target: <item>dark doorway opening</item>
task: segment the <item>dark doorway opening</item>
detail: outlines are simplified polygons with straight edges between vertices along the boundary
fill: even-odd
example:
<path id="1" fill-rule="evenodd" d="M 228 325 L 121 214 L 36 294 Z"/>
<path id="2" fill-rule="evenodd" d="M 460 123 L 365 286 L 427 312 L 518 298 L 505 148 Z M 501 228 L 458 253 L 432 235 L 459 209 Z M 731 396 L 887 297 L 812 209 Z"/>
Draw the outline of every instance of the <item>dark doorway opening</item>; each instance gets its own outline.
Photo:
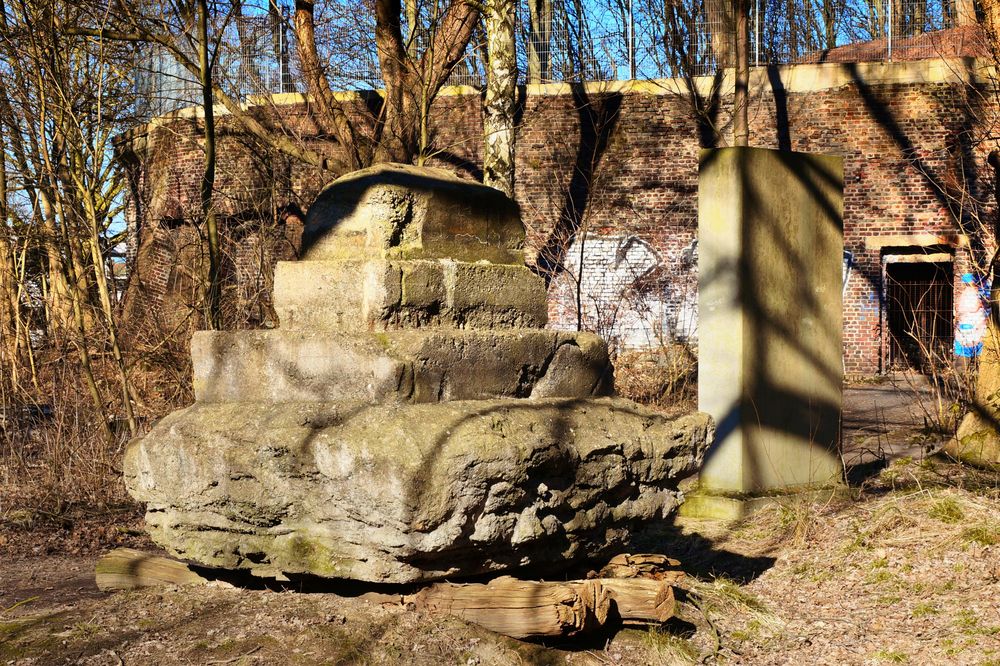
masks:
<path id="1" fill-rule="evenodd" d="M 887 297 L 887 315 L 889 334 L 889 370 L 901 370 L 912 369 L 926 372 L 946 362 L 952 353 L 953 337 L 953 269 L 951 263 L 890 263 L 886 265 Z"/>

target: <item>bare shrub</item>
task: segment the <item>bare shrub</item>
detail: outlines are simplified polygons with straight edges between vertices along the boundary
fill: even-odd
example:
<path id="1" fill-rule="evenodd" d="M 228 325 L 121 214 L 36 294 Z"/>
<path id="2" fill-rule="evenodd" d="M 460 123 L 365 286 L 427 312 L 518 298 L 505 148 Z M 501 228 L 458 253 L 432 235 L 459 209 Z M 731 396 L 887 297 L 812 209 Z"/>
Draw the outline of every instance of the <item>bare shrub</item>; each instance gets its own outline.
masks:
<path id="1" fill-rule="evenodd" d="M 615 358 L 615 374 L 617 393 L 622 396 L 643 404 L 663 409 L 671 413 L 691 410 L 696 407 L 697 379 L 697 356 L 688 344 L 670 341 L 655 349 L 619 352 Z"/>

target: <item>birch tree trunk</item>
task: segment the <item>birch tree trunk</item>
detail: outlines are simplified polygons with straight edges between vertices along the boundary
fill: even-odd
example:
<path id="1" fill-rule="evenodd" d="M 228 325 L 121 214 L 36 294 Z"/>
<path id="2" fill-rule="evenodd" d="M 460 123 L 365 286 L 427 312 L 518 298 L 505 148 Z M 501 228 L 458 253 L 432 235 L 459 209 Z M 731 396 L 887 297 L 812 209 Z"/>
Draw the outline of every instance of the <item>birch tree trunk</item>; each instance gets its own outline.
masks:
<path id="1" fill-rule="evenodd" d="M 515 46 L 515 0 L 490 0 L 486 8 L 486 26 L 488 59 L 484 119 L 484 183 L 502 191 L 509 197 L 514 197 L 515 165 L 515 117 L 517 70 Z"/>

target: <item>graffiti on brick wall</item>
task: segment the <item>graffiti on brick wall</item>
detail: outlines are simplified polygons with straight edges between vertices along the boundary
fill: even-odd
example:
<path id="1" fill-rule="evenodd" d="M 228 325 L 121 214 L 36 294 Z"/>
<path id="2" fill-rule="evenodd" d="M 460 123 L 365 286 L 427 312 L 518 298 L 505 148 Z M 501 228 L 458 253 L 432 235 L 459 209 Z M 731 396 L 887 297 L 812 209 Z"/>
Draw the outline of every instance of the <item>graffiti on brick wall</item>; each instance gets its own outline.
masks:
<path id="1" fill-rule="evenodd" d="M 990 290 L 989 280 L 969 273 L 965 273 L 961 276 L 962 282 L 957 305 L 957 318 L 954 345 L 954 351 L 957 356 L 969 358 L 977 356 L 981 353 L 987 328 L 989 313 L 988 309 Z"/>
<path id="2" fill-rule="evenodd" d="M 586 234 L 574 240 L 566 254 L 562 272 L 553 282 L 554 311 L 551 323 L 554 328 L 569 330 L 581 329 L 594 331 L 605 337 L 612 345 L 622 349 L 641 349 L 657 347 L 665 342 L 692 341 L 696 338 L 697 314 L 696 276 L 697 250 L 695 241 L 665 260 L 648 242 L 634 235 L 601 236 Z"/>

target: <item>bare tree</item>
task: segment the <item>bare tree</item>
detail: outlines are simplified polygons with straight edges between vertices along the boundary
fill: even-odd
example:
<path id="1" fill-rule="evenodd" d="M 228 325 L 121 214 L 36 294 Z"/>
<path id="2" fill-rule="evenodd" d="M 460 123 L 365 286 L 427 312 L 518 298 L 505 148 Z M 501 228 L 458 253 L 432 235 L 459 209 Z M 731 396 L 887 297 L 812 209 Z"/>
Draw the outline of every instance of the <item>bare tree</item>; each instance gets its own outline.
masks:
<path id="1" fill-rule="evenodd" d="M 76 4 L 51 1 L 18 0 L 0 6 L 0 58 L 11 82 L 0 96 L 0 123 L 4 128 L 4 159 L 16 166 L 15 188 L 9 188 L 9 173 L 4 169 L 4 226 L 14 224 L 13 210 L 19 206 L 37 232 L 19 232 L 20 256 L 14 262 L 19 292 L 14 300 L 15 328 L 22 330 L 30 360 L 29 322 L 22 322 L 22 303 L 26 295 L 28 241 L 43 258 L 47 269 L 37 277 L 46 298 L 50 340 L 68 339 L 78 351 L 83 377 L 106 438 L 113 438 L 104 415 L 105 399 L 94 369 L 92 349 L 107 344 L 120 383 L 123 410 L 131 432 L 136 429 L 130 380 L 116 318 L 114 298 L 109 287 L 106 249 L 110 230 L 120 205 L 123 179 L 113 160 L 112 138 L 130 119 L 131 95 L 121 65 L 129 56 L 99 43 L 64 34 L 59 27 L 65 19 L 76 20 L 82 9 Z"/>
<path id="2" fill-rule="evenodd" d="M 705 0 L 705 12 L 709 26 L 712 49 L 718 68 L 731 67 L 735 62 L 733 35 L 735 29 L 737 0 Z"/>
<path id="3" fill-rule="evenodd" d="M 736 49 L 736 69 L 734 103 L 734 145 L 745 147 L 749 145 L 748 101 L 749 91 L 749 64 L 750 54 L 748 8 L 748 0 L 733 0 L 735 5 Z"/>
<path id="4" fill-rule="evenodd" d="M 551 58 L 553 10 L 553 0 L 528 0 L 529 14 L 528 61 L 528 75 L 530 83 L 538 83 L 551 79 L 552 75 L 552 63 Z"/>
<path id="5" fill-rule="evenodd" d="M 455 66 L 463 56 L 480 15 L 477 5 L 463 0 L 451 0 L 438 21 L 426 49 L 418 60 L 407 54 L 401 28 L 401 8 L 399 0 L 375 0 L 376 22 L 375 41 L 385 87 L 385 93 L 378 135 L 379 139 L 374 155 L 374 161 L 408 162 L 421 153 L 420 137 L 421 122 L 426 120 L 432 102 Z"/>
<path id="6" fill-rule="evenodd" d="M 485 139 L 484 162 L 484 183 L 502 191 L 510 197 L 514 196 L 515 164 L 515 117 L 517 72 L 515 34 L 516 0 L 489 0 L 486 9 L 486 26 L 488 59 L 484 114 L 484 133 Z"/>

